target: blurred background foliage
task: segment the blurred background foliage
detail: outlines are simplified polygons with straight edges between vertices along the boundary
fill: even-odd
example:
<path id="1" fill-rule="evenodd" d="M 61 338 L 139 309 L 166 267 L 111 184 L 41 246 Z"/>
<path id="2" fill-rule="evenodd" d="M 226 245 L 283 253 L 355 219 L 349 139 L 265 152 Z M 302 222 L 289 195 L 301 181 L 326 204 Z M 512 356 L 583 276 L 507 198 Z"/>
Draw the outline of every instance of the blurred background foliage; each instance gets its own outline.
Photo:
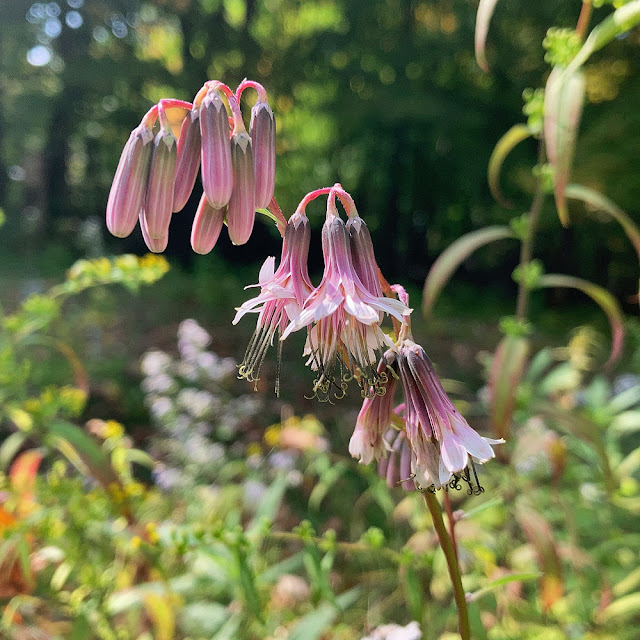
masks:
<path id="1" fill-rule="evenodd" d="M 502 1 L 494 17 L 490 39 L 491 75 L 479 71 L 472 54 L 476 0 L 409 1 L 405 0 L 298 1 L 288 0 L 164 0 L 152 3 L 97 0 L 42 3 L 3 1 L 0 36 L 0 204 L 8 214 L 6 251 L 27 253 L 30 263 L 45 250 L 62 261 L 115 246 L 113 239 L 106 239 L 102 218 L 108 190 L 123 143 L 148 107 L 163 96 L 190 100 L 205 80 L 216 77 L 234 86 L 246 75 L 266 85 L 279 123 L 277 193 L 284 210 L 291 211 L 305 192 L 339 180 L 353 195 L 373 232 L 383 270 L 392 278 L 400 274 L 419 285 L 436 256 L 460 234 L 486 224 L 504 222 L 513 214 L 492 201 L 486 183 L 486 165 L 493 146 L 508 126 L 522 120 L 522 90 L 537 86 L 547 69 L 540 44 L 549 25 L 572 26 L 577 4 L 558 0 L 533 4 L 525 13 L 517 0 Z M 635 106 L 640 84 L 637 30 L 599 55 L 587 69 L 587 104 L 578 142 L 574 181 L 599 189 L 606 185 L 606 193 L 634 218 L 640 201 L 640 183 L 627 178 L 640 163 L 640 114 Z M 537 251 L 549 271 L 571 271 L 625 296 L 635 289 L 634 254 L 616 225 L 601 226 L 580 214 L 574 228 L 558 230 L 551 205 L 544 215 Z M 516 243 L 502 243 L 486 249 L 467 263 L 461 282 L 490 282 L 497 293 L 514 291 L 503 264 L 517 262 Z M 533 186 L 529 169 L 535 159 L 535 144 L 529 141 L 511 156 L 505 169 L 506 195 L 525 212 Z M 185 211 L 173 219 L 168 252 L 193 269 L 186 239 L 198 198 L 197 188 Z M 262 227 L 246 246 L 232 252 L 227 245 L 215 250 L 231 261 L 251 261 L 278 248 L 275 236 Z M 143 246 L 138 235 L 117 247 L 137 251 Z"/>
<path id="2" fill-rule="evenodd" d="M 534 187 L 535 142 L 527 140 L 508 157 L 500 184 L 515 207 L 511 212 L 493 202 L 486 183 L 487 163 L 495 143 L 512 124 L 522 121 L 522 90 L 542 85 L 548 68 L 541 43 L 549 26 L 573 26 L 581 2 L 501 0 L 492 21 L 488 53 L 492 74 L 481 73 L 472 57 L 476 0 L 260 0 L 70 0 L 46 3 L 0 0 L 0 206 L 5 214 L 0 255 L 0 427 L 0 636 L 103 639 L 244 638 L 359 640 L 384 622 L 408 625 L 397 638 L 416 638 L 452 640 L 457 622 L 444 562 L 420 496 L 387 489 L 371 468 L 355 464 L 346 454 L 360 399 L 355 392 L 337 408 L 309 401 L 310 375 L 299 358 L 304 337 L 295 334 L 285 347 L 282 399 L 271 395 L 275 363 L 268 357 L 256 395 L 233 378 L 234 367 L 253 328 L 248 321 L 231 331 L 229 324 L 264 256 L 279 253 L 280 240 L 269 225 L 259 225 L 247 245 L 234 248 L 223 238 L 209 257 L 192 256 L 187 238 L 200 191 L 173 220 L 167 258 L 146 257 L 139 231 L 124 241 L 108 237 L 103 221 L 107 194 L 123 144 L 146 110 L 161 97 L 191 99 L 206 79 L 216 78 L 235 86 L 245 75 L 262 82 L 268 90 L 279 126 L 276 196 L 288 213 L 310 189 L 339 181 L 352 193 L 372 232 L 380 264 L 388 278 L 410 285 L 416 334 L 446 377 L 445 388 L 483 435 L 498 423 L 509 440 L 499 459 L 481 469 L 485 495 L 471 499 L 451 491 L 465 588 L 470 595 L 473 637 L 491 640 L 544 639 L 636 640 L 640 608 L 639 536 L 640 496 L 640 322 L 628 317 L 624 355 L 614 372 L 600 372 L 608 353 L 606 320 L 600 309 L 571 292 L 533 293 L 531 349 L 496 352 L 497 359 L 514 354 L 508 407 L 492 405 L 485 382 L 499 334 L 498 318 L 513 311 L 518 242 L 493 243 L 466 260 L 426 324 L 419 319 L 419 288 L 436 257 L 462 233 L 526 213 Z M 602 191 L 637 220 L 639 216 L 640 116 L 640 33 L 637 28 L 592 58 L 586 68 L 588 101 L 580 128 L 573 180 Z M 572 226 L 563 230 L 548 198 L 534 252 L 548 272 L 571 273 L 612 290 L 630 316 L 637 314 L 637 259 L 622 230 L 572 204 Z M 322 268 L 318 241 L 312 249 L 312 272 Z M 596 329 L 574 327 L 595 320 Z"/>

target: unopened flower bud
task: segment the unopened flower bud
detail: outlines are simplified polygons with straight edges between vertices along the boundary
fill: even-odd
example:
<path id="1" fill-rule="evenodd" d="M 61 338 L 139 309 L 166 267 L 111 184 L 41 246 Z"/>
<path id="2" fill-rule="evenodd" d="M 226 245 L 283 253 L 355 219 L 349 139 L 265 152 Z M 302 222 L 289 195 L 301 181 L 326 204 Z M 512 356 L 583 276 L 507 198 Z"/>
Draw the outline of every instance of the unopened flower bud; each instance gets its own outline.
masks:
<path id="1" fill-rule="evenodd" d="M 233 185 L 233 176 L 230 140 L 230 130 L 227 112 L 223 102 L 216 92 L 210 92 L 204 99 L 200 108 L 201 151 L 202 167 L 202 179 L 204 191 L 209 202 L 215 208 L 221 208 L 228 204 L 231 196 Z"/>
<path id="2" fill-rule="evenodd" d="M 383 295 L 379 277 L 379 271 L 375 256 L 372 242 L 370 234 L 366 224 L 362 218 L 356 216 L 348 219 L 346 227 L 349 233 L 352 258 L 354 269 L 361 282 L 367 290 L 373 295 L 379 297 Z"/>
<path id="3" fill-rule="evenodd" d="M 194 186 L 200 165 L 201 147 L 201 138 L 199 118 L 199 109 L 192 109 L 186 116 L 182 124 L 177 149 L 177 158 L 173 207 L 174 212 L 182 210 L 187 202 Z"/>
<path id="4" fill-rule="evenodd" d="M 162 238 L 158 239 L 154 239 L 149 235 L 144 211 L 141 211 L 139 215 L 140 226 L 142 231 L 143 238 L 147 247 L 154 253 L 161 253 L 166 249 L 168 242 L 168 228 Z"/>
<path id="5" fill-rule="evenodd" d="M 233 189 L 229 203 L 227 218 L 229 237 L 234 244 L 239 245 L 246 243 L 250 236 L 253 228 L 255 216 L 255 192 L 254 163 L 251 140 L 246 131 L 234 135 L 231 140 L 231 145 L 233 168 Z"/>
<path id="6" fill-rule="evenodd" d="M 222 228 L 225 215 L 225 208 L 215 209 L 211 206 L 204 193 L 201 198 L 195 218 L 193 223 L 191 235 L 191 245 L 194 251 L 199 254 L 207 254 L 213 249 L 219 237 Z"/>
<path id="7" fill-rule="evenodd" d="M 150 237 L 156 239 L 163 239 L 169 227 L 173 206 L 174 188 L 177 153 L 176 139 L 171 130 L 162 128 L 155 137 L 146 197 L 144 207 L 147 230 Z"/>
<path id="8" fill-rule="evenodd" d="M 145 125 L 139 125 L 131 134 L 122 152 L 110 191 L 107 205 L 106 216 L 107 227 L 112 234 L 118 237 L 126 237 L 132 232 L 136 224 L 146 191 L 152 147 L 153 135 L 152 131 Z"/>
<path id="9" fill-rule="evenodd" d="M 268 103 L 264 101 L 259 101 L 253 107 L 251 113 L 250 129 L 253 148 L 255 176 L 255 204 L 257 208 L 264 208 L 268 206 L 273 196 L 275 183 L 276 147 L 275 143 L 276 139 L 276 128 L 274 115 Z"/>

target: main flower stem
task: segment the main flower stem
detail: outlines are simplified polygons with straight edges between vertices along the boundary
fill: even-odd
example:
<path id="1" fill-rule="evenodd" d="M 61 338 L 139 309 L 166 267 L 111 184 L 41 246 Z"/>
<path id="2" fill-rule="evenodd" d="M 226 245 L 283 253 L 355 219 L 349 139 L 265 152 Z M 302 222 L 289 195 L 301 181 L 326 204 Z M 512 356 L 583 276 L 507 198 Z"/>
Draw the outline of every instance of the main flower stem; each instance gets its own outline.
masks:
<path id="1" fill-rule="evenodd" d="M 458 622 L 459 632 L 462 640 L 471 640 L 470 628 L 467 605 L 465 594 L 462 584 L 460 572 L 454 547 L 451 539 L 447 532 L 442 516 L 442 510 L 435 494 L 428 491 L 424 491 L 423 496 L 431 515 L 432 519 L 440 544 L 445 556 L 450 577 L 453 585 L 454 595 L 458 611 Z"/>

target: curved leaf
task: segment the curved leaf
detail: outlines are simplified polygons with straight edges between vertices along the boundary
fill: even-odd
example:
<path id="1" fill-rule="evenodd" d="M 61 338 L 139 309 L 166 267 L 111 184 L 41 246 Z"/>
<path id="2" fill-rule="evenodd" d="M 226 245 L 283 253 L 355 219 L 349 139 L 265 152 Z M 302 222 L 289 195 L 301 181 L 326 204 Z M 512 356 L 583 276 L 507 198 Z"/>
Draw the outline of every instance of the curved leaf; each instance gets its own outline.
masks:
<path id="1" fill-rule="evenodd" d="M 504 198 L 501 192 L 499 182 L 502 165 L 507 156 L 515 146 L 533 134 L 525 124 L 516 124 L 509 129 L 500 139 L 495 146 L 488 163 L 488 181 L 491 192 L 493 196 L 499 203 L 508 208 L 512 208 L 512 204 Z"/>
<path id="2" fill-rule="evenodd" d="M 480 0 L 476 16 L 475 37 L 475 54 L 477 63 L 480 68 L 486 72 L 490 71 L 486 58 L 485 47 L 490 21 L 496 6 L 498 0 Z"/>
<path id="3" fill-rule="evenodd" d="M 565 190 L 566 197 L 572 199 L 580 200 L 589 206 L 608 214 L 620 224 L 634 247 L 638 255 L 638 259 L 640 264 L 640 230 L 631 218 L 611 200 L 601 193 L 591 188 L 576 184 L 569 184 Z"/>
<path id="4" fill-rule="evenodd" d="M 582 279 L 570 276 L 558 274 L 545 274 L 540 278 L 539 287 L 550 288 L 560 287 L 578 289 L 593 299 L 602 309 L 608 317 L 612 334 L 612 344 L 610 356 L 606 364 L 607 367 L 612 364 L 620 357 L 625 336 L 623 313 L 617 301 L 612 294 L 602 287 Z"/>
<path id="5" fill-rule="evenodd" d="M 640 613 L 640 592 L 636 592 L 622 597 L 614 601 L 601 611 L 598 617 L 599 622 L 603 623 L 607 623 L 613 620 L 617 620 L 619 622 L 623 620 L 629 620 L 637 617 Z"/>
<path id="6" fill-rule="evenodd" d="M 529 340 L 521 336 L 506 335 L 501 341 L 496 349 L 491 367 L 489 379 L 490 422 L 495 438 L 507 438 L 511 427 L 512 418 L 515 407 L 516 392 L 523 374 L 529 351 Z"/>
<path id="7" fill-rule="evenodd" d="M 437 259 L 432 266 L 425 280 L 423 291 L 423 298 L 422 309 L 425 316 L 429 314 L 440 292 L 453 273 L 475 250 L 496 240 L 516 237 L 513 231 L 507 227 L 501 226 L 493 226 L 468 233 L 461 237 L 449 246 Z"/>
<path id="8" fill-rule="evenodd" d="M 620 35 L 628 31 L 640 23 L 640 0 L 633 0 L 615 11 L 606 18 L 593 29 L 582 47 L 567 69 L 568 72 L 573 72 L 583 65 L 593 53 L 599 50 L 615 38 Z"/>
<path id="9" fill-rule="evenodd" d="M 544 109 L 544 132 L 547 154 L 554 171 L 554 191 L 557 210 L 562 225 L 567 226 L 569 221 L 565 193 L 572 167 L 575 142 L 585 96 L 585 79 L 581 70 L 571 73 L 555 66 L 550 74 L 545 88 Z"/>

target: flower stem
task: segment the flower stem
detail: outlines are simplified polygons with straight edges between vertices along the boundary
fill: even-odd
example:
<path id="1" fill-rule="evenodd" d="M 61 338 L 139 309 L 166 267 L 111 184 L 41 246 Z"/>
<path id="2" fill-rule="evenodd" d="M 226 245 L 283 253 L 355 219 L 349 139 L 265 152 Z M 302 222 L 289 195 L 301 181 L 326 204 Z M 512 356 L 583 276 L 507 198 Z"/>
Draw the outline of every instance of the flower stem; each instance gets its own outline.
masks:
<path id="1" fill-rule="evenodd" d="M 428 491 L 424 491 L 423 496 L 431 515 L 432 519 L 440 544 L 445 556 L 450 577 L 453 585 L 454 595 L 458 611 L 458 626 L 460 635 L 462 640 L 471 640 L 470 628 L 467 605 L 465 593 L 462 585 L 460 572 L 455 552 L 452 541 L 446 530 L 442 515 L 442 511 L 436 495 Z"/>
<path id="2" fill-rule="evenodd" d="M 592 11 L 592 0 L 583 0 L 581 9 L 576 27 L 576 31 L 580 38 L 584 39 L 590 20 Z"/>
<path id="3" fill-rule="evenodd" d="M 544 182 L 544 175 L 539 175 L 529 214 L 529 221 L 526 235 L 522 241 L 519 265 L 521 266 L 530 262 L 532 258 L 534 241 L 545 197 Z M 527 316 L 530 290 L 523 277 L 518 286 L 518 290 L 516 308 L 516 318 L 523 321 Z M 539 143 L 538 154 L 538 167 L 542 166 L 546 158 L 544 144 L 542 138 Z"/>

